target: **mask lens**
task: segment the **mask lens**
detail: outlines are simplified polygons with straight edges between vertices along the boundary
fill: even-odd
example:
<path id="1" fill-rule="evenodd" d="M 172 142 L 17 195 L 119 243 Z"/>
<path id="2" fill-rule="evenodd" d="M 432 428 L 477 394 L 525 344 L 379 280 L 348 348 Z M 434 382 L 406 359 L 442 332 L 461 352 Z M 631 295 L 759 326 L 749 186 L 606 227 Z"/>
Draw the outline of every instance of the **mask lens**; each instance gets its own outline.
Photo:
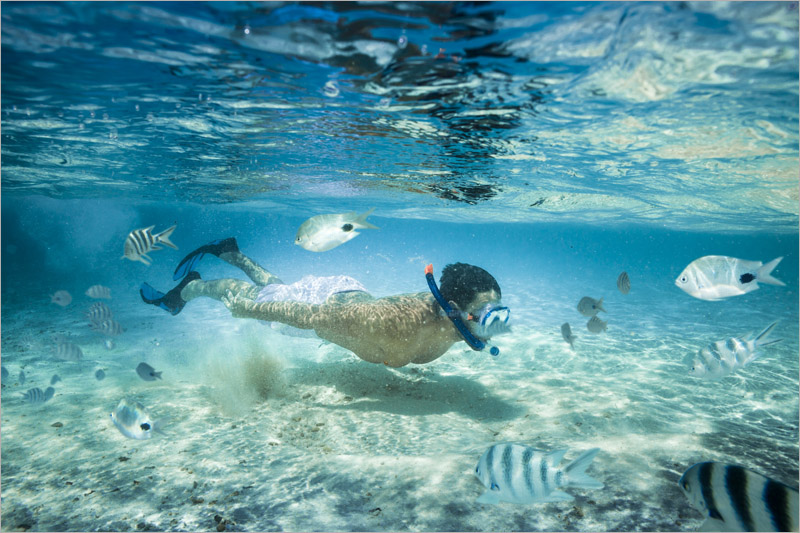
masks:
<path id="1" fill-rule="evenodd" d="M 480 324 L 484 326 L 490 326 L 496 322 L 507 323 L 510 315 L 510 310 L 506 307 L 495 307 L 487 306 L 481 314 Z"/>

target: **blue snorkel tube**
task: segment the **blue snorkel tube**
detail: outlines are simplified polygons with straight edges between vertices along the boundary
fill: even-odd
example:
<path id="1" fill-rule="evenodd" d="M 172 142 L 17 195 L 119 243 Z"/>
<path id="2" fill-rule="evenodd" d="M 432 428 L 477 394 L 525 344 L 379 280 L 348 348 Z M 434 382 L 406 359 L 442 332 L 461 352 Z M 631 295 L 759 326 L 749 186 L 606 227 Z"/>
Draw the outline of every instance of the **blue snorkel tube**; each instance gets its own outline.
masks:
<path id="1" fill-rule="evenodd" d="M 488 345 L 473 335 L 464 323 L 461 317 L 461 312 L 453 309 L 441 294 L 436 284 L 433 274 L 433 268 L 431 263 L 425 269 L 425 276 L 431 292 L 438 303 L 445 312 L 470 348 L 476 351 L 482 351 Z M 492 346 L 489 351 L 492 356 L 498 356 L 500 352 L 496 346 Z"/>

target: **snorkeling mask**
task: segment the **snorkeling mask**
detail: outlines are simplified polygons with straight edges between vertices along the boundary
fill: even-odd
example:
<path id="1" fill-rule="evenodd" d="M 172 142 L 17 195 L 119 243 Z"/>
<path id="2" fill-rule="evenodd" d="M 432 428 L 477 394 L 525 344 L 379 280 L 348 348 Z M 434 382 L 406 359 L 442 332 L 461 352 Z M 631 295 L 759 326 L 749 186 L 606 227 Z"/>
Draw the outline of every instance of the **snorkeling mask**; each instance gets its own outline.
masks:
<path id="1" fill-rule="evenodd" d="M 463 322 L 461 312 L 452 308 L 441 294 L 434 279 L 432 263 L 425 268 L 426 279 L 433 295 L 437 302 L 450 319 L 467 344 L 475 351 L 482 351 L 487 345 L 475 336 Z M 481 335 L 486 337 L 509 330 L 507 324 L 510 312 L 507 307 L 497 307 L 487 304 L 477 318 L 468 314 L 467 319 L 478 323 L 481 330 Z M 491 346 L 489 351 L 492 356 L 498 356 L 500 352 L 496 346 Z"/>

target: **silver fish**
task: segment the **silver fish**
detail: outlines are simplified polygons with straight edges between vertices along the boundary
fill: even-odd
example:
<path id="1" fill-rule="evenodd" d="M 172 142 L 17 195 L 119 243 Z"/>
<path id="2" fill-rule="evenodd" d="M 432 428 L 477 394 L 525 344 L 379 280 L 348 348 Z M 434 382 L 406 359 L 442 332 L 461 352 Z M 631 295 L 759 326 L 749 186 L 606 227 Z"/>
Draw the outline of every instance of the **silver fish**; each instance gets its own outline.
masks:
<path id="1" fill-rule="evenodd" d="M 685 361 L 690 365 L 689 375 L 712 380 L 718 380 L 731 374 L 737 370 L 746 366 L 758 357 L 755 349 L 778 342 L 782 339 L 768 340 L 768 336 L 777 324 L 775 321 L 753 338 L 748 338 L 744 340 L 735 337 L 714 342 L 703 348 L 693 355 L 688 356 Z"/>
<path id="2" fill-rule="evenodd" d="M 147 228 L 134 230 L 127 236 L 124 246 L 124 255 L 121 257 L 134 261 L 139 261 L 149 266 L 152 260 L 147 254 L 162 249 L 158 244 L 163 244 L 174 249 L 179 249 L 168 239 L 177 226 L 176 224 L 160 233 L 153 235 L 151 230 L 156 226 L 151 226 Z"/>
<path id="3" fill-rule="evenodd" d="M 712 462 L 704 462 L 693 465 L 683 474 L 678 483 L 679 487 L 694 508 L 698 510 L 706 519 L 701 527 L 700 531 L 798 531 L 798 491 L 782 483 L 775 481 L 741 466 Z"/>
<path id="4" fill-rule="evenodd" d="M 95 376 L 96 380 L 101 381 L 106 378 L 105 373 L 102 369 L 98 369 L 95 374 Z"/>
<path id="5" fill-rule="evenodd" d="M 771 276 L 773 270 L 783 258 L 779 257 L 765 264 L 759 261 L 752 261 L 723 256 L 705 256 L 695 260 L 684 269 L 675 281 L 675 285 L 688 294 L 699 299 L 713 301 L 733 296 L 746 294 L 759 288 L 758 282 L 774 285 L 785 286 L 783 282 Z"/>
<path id="6" fill-rule="evenodd" d="M 30 403 L 34 404 L 39 403 L 43 403 L 47 401 L 53 397 L 55 390 L 53 387 L 48 387 L 44 392 L 39 387 L 30 389 L 24 394 L 23 399 Z"/>
<path id="7" fill-rule="evenodd" d="M 375 210 L 373 208 L 359 216 L 355 211 L 343 214 L 327 214 L 314 216 L 303 222 L 297 232 L 295 243 L 307 250 L 317 252 L 324 252 L 336 247 L 356 237 L 359 233 L 355 229 L 380 229 L 365 220 Z"/>
<path id="8" fill-rule="evenodd" d="M 113 318 L 113 314 L 111 310 L 107 305 L 102 302 L 95 302 L 89 309 L 86 315 L 87 319 L 91 322 L 95 323 L 99 323 Z"/>
<path id="9" fill-rule="evenodd" d="M 564 467 L 558 467 L 567 449 L 550 452 L 538 450 L 520 444 L 504 443 L 491 446 L 481 457 L 474 473 L 487 489 L 476 501 L 480 503 L 495 504 L 501 501 L 524 504 L 549 502 L 570 501 L 574 497 L 558 489 L 567 486 L 590 489 L 603 489 L 603 484 L 584 473 L 600 449 L 595 448 L 582 453 L 579 457 Z"/>
<path id="10" fill-rule="evenodd" d="M 83 356 L 81 348 L 75 344 L 70 342 L 62 342 L 54 345 L 54 354 L 56 358 L 63 360 L 76 362 L 81 360 Z"/>
<path id="11" fill-rule="evenodd" d="M 146 363 L 142 362 L 137 366 L 136 371 L 142 380 L 149 381 L 154 381 L 157 379 L 162 379 L 161 376 L 162 372 L 156 372 L 154 368 Z"/>
<path id="12" fill-rule="evenodd" d="M 51 303 L 55 303 L 62 307 L 66 307 L 71 303 L 72 299 L 70 293 L 64 290 L 59 290 L 54 293 L 51 297 Z"/>
<path id="13" fill-rule="evenodd" d="M 90 324 L 90 328 L 103 334 L 109 336 L 116 336 L 121 334 L 125 331 L 123 327 L 119 323 L 112 319 L 108 319 L 100 323 L 94 323 Z"/>
<path id="14" fill-rule="evenodd" d="M 56 374 L 54 374 L 51 379 L 50 382 L 51 385 L 55 385 L 58 382 L 62 381 L 60 377 Z"/>
<path id="15" fill-rule="evenodd" d="M 569 323 L 564 323 L 561 327 L 562 336 L 566 342 L 570 345 L 570 347 L 574 349 L 574 341 L 576 338 L 572 333 Z"/>
<path id="16" fill-rule="evenodd" d="M 592 298 L 587 296 L 582 298 L 578 303 L 577 308 L 580 313 L 585 316 L 591 317 L 596 315 L 600 311 L 607 311 L 602 307 L 603 298 L 596 300 Z"/>
<path id="17" fill-rule="evenodd" d="M 112 421 L 122 434 L 129 438 L 141 440 L 150 439 L 154 431 L 162 432 L 162 424 L 160 420 L 154 422 L 147 410 L 142 404 L 136 401 L 129 401 L 126 399 L 122 399 L 114 410 L 110 415 Z"/>
<path id="18" fill-rule="evenodd" d="M 627 272 L 623 271 L 618 277 L 617 282 L 617 286 L 619 290 L 622 294 L 627 295 L 630 291 L 631 285 L 629 277 Z"/>
<path id="19" fill-rule="evenodd" d="M 111 292 L 109 288 L 101 285 L 92 285 L 85 293 L 85 295 L 96 299 L 111 299 Z"/>
<path id="20" fill-rule="evenodd" d="M 591 333 L 598 334 L 602 332 L 607 330 L 607 322 L 602 320 L 598 316 L 593 316 L 587 323 L 587 328 Z"/>

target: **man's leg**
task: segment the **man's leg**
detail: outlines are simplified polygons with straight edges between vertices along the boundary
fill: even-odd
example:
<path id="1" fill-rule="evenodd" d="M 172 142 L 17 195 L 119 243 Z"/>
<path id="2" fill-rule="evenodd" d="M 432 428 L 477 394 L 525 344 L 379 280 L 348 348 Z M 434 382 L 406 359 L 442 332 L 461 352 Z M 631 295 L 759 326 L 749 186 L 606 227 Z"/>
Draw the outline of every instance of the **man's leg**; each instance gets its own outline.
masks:
<path id="1" fill-rule="evenodd" d="M 275 283 L 282 284 L 284 283 L 276 276 L 272 274 L 256 263 L 254 261 L 237 250 L 219 254 L 219 258 L 240 269 L 258 286 L 263 286 Z"/>
<path id="2" fill-rule="evenodd" d="M 235 295 L 237 294 L 246 299 L 255 300 L 261 288 L 242 280 L 226 278 L 224 279 L 210 280 L 206 281 L 201 279 L 197 279 L 190 282 L 181 290 L 180 295 L 182 299 L 186 302 L 199 297 L 206 297 L 221 301 L 222 297 L 229 291 Z"/>

